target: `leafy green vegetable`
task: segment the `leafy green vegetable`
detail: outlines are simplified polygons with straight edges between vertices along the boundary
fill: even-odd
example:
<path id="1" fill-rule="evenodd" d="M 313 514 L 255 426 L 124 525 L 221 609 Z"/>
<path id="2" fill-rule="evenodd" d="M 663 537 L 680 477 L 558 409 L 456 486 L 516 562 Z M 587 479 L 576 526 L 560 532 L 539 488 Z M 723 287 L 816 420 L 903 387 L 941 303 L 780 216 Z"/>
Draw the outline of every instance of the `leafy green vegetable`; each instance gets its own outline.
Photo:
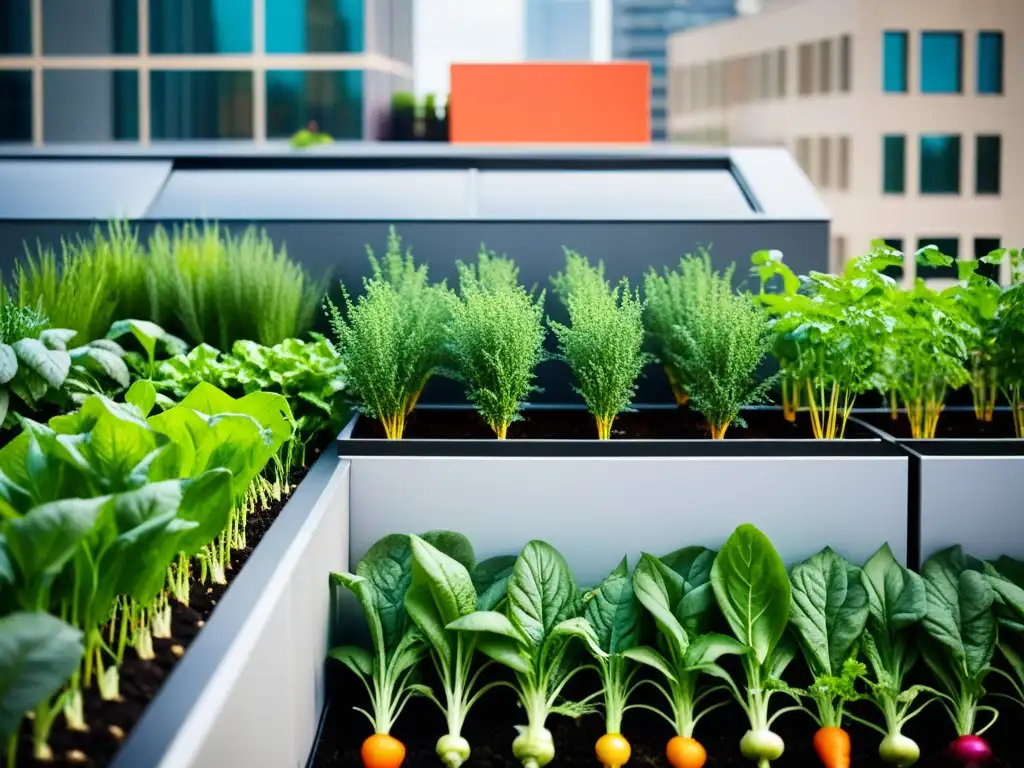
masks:
<path id="1" fill-rule="evenodd" d="M 518 271 L 511 261 L 482 249 L 475 266 L 458 262 L 459 280 L 459 296 L 452 298 L 448 324 L 449 354 L 455 377 L 464 383 L 468 400 L 500 439 L 505 439 L 510 424 L 521 419 L 520 410 L 528 394 L 536 389 L 533 384 L 536 366 L 544 359 L 543 292 L 536 297 L 518 284 Z"/>
<path id="2" fill-rule="evenodd" d="M 1001 294 L 992 327 L 989 351 L 991 368 L 995 371 L 999 387 L 1010 405 L 1017 437 L 1024 437 L 1024 257 L 1019 250 L 1002 249 L 983 258 L 984 262 L 998 264 L 1008 260 L 1011 266 L 1012 284 Z"/>
<path id="3" fill-rule="evenodd" d="M 566 272 L 557 274 L 552 280 L 555 292 L 561 299 L 569 315 L 570 325 L 549 321 L 560 346 L 561 356 L 573 371 L 576 389 L 597 421 L 598 439 L 610 439 L 613 421 L 619 413 L 629 410 L 636 391 L 636 382 L 649 358 L 644 352 L 643 305 L 637 292 L 630 289 L 628 280 L 624 278 L 613 288 L 605 278 L 603 261 L 592 267 L 585 257 L 566 249 Z"/>
<path id="4" fill-rule="evenodd" d="M 159 347 L 170 356 L 184 353 L 187 347 L 184 341 L 168 333 L 162 328 L 154 323 L 144 320 L 125 319 L 115 322 L 107 332 L 106 339 L 115 340 L 130 334 L 143 350 L 143 356 L 133 353 L 126 357 L 137 371 L 141 371 L 144 377 L 152 379 L 156 372 L 156 355 Z"/>

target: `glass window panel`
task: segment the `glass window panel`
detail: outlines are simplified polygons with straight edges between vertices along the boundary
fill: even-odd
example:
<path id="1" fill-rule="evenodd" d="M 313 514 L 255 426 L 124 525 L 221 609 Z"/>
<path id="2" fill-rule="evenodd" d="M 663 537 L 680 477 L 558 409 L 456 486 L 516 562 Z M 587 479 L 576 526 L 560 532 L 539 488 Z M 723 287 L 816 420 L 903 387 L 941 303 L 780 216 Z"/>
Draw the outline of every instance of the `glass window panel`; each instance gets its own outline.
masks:
<path id="1" fill-rule="evenodd" d="M 819 43 L 818 51 L 819 59 L 818 65 L 819 67 L 819 78 L 818 89 L 820 93 L 826 94 L 832 92 L 833 56 L 833 45 L 832 40 L 824 40 Z"/>
<path id="2" fill-rule="evenodd" d="M 149 0 L 149 40 L 150 52 L 156 54 L 242 54 L 253 52 L 252 35 L 253 17 L 252 0 Z"/>
<path id="3" fill-rule="evenodd" d="M 365 50 L 364 29 L 364 0 L 266 0 L 266 52 L 272 54 L 288 54 L 340 52 L 361 52 Z"/>
<path id="4" fill-rule="evenodd" d="M 841 92 L 846 93 L 850 92 L 851 88 L 852 74 L 852 44 L 850 35 L 843 35 L 840 39 L 839 68 L 839 88 Z"/>
<path id="5" fill-rule="evenodd" d="M 921 93 L 962 93 L 963 55 L 962 57 L 963 35 L 959 32 L 923 32 L 921 40 Z"/>
<path id="6" fill-rule="evenodd" d="M 1001 182 L 1001 137 L 997 135 L 976 136 L 976 166 L 975 173 L 977 194 L 1000 194 Z"/>
<path id="7" fill-rule="evenodd" d="M 320 129 L 337 139 L 358 139 L 363 137 L 363 73 L 359 70 L 341 71 L 270 71 L 266 72 L 267 110 L 267 134 L 269 138 L 283 138 L 306 126 L 311 121 L 315 121 Z"/>
<path id="8" fill-rule="evenodd" d="M 927 135 L 920 138 L 920 193 L 925 194 L 960 194 L 960 164 L 961 146 L 960 137 L 956 135 Z"/>
<path id="9" fill-rule="evenodd" d="M 904 276 L 904 269 L 900 266 L 888 266 L 882 272 L 897 281 L 902 281 Z M 884 241 L 885 245 L 895 249 L 906 255 L 903 250 L 903 240 L 900 238 L 886 238 Z"/>
<path id="10" fill-rule="evenodd" d="M 94 142 L 138 139 L 138 71 L 65 70 L 45 70 L 43 85 L 44 109 L 44 141 L 48 143 L 63 142 Z"/>
<path id="11" fill-rule="evenodd" d="M 30 0 L 0 0 L 0 55 L 30 55 L 32 51 L 31 18 Z"/>
<path id="12" fill-rule="evenodd" d="M 0 112 L 0 142 L 30 142 L 32 138 L 32 76 L 30 71 L 17 70 L 5 71 L 0 70 L 0 104 L 4 105 Z"/>
<path id="13" fill-rule="evenodd" d="M 893 194 L 903 194 L 905 190 L 906 160 L 905 155 L 906 137 L 901 135 L 888 135 L 883 138 L 883 192 Z"/>
<path id="14" fill-rule="evenodd" d="M 151 75 L 151 114 L 152 138 L 156 140 L 211 139 L 247 139 L 252 137 L 252 72 L 232 71 L 215 72 L 201 71 L 153 71 Z"/>
<path id="15" fill-rule="evenodd" d="M 985 94 L 1003 94 L 1003 70 L 1004 66 L 1003 37 L 1003 32 L 981 32 L 978 37 L 977 88 L 978 93 Z"/>
<path id="16" fill-rule="evenodd" d="M 979 263 L 977 273 L 994 281 L 998 282 L 1000 277 L 1000 265 L 981 262 L 981 259 L 993 251 L 1001 247 L 1001 238 L 974 238 L 974 257 Z"/>
<path id="17" fill-rule="evenodd" d="M 941 253 L 956 260 L 959 256 L 959 239 L 954 237 L 923 237 L 918 240 L 918 250 L 929 245 L 935 245 Z M 957 266 L 955 262 L 947 267 L 931 267 L 920 264 L 916 264 L 917 276 L 924 279 L 940 278 L 949 279 L 957 279 L 958 275 Z"/>
<path id="18" fill-rule="evenodd" d="M 884 59 L 883 72 L 883 91 L 905 93 L 908 89 L 908 33 L 900 31 L 886 31 L 884 35 L 883 54 Z"/>
<path id="19" fill-rule="evenodd" d="M 42 10 L 43 20 L 43 52 L 48 55 L 86 56 L 91 55 L 138 54 L 138 0 L 43 0 Z"/>

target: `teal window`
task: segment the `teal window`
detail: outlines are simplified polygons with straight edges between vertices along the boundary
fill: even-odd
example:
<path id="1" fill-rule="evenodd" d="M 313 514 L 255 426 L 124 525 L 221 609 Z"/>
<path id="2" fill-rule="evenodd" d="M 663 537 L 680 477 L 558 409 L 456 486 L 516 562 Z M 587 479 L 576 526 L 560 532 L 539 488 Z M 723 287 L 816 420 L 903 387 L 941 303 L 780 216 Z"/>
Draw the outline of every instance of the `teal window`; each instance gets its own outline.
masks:
<path id="1" fill-rule="evenodd" d="M 958 135 L 933 135 L 920 137 L 920 194 L 960 194 L 960 171 L 961 141 Z"/>
<path id="2" fill-rule="evenodd" d="M 981 259 L 993 251 L 998 250 L 1001 246 L 1001 238 L 974 238 L 974 257 L 979 263 L 977 270 L 978 274 L 997 282 L 999 281 L 1000 266 L 997 264 L 988 264 L 980 261 Z"/>
<path id="3" fill-rule="evenodd" d="M 978 39 L 977 85 L 977 92 L 981 94 L 1003 94 L 1003 70 L 1004 64 L 1003 33 L 995 31 L 979 32 Z"/>
<path id="4" fill-rule="evenodd" d="M 923 32 L 921 38 L 921 93 L 961 93 L 963 89 L 963 35 L 959 32 Z"/>
<path id="5" fill-rule="evenodd" d="M 139 53 L 138 28 L 138 0 L 43 0 L 42 9 L 43 52 L 47 55 L 82 56 L 100 55 L 135 54 Z"/>
<path id="6" fill-rule="evenodd" d="M 269 138 L 282 138 L 290 136 L 314 120 L 320 129 L 336 139 L 359 139 L 363 137 L 363 72 L 359 70 L 340 71 L 267 71 L 266 76 L 267 120 L 267 134 Z"/>
<path id="7" fill-rule="evenodd" d="M 959 276 L 955 261 L 959 255 L 959 239 L 954 237 L 928 237 L 918 239 L 918 250 L 930 245 L 936 246 L 941 253 L 954 259 L 954 263 L 947 267 L 931 267 L 917 264 L 917 276 L 925 279 L 934 278 L 942 278 L 955 279 Z"/>
<path id="8" fill-rule="evenodd" d="M 885 31 L 883 42 L 883 87 L 885 92 L 896 93 L 905 93 L 908 89 L 908 33 L 901 31 Z"/>
<path id="9" fill-rule="evenodd" d="M 322 0 L 316 4 L 295 0 L 265 0 L 266 26 L 266 52 L 272 54 L 331 53 L 361 52 L 365 50 L 364 30 L 365 26 L 364 0 Z"/>
<path id="10" fill-rule="evenodd" d="M 0 112 L 0 142 L 29 142 L 32 138 L 32 73 L 26 70 L 0 70 L 0 104 L 4 105 Z"/>
<path id="11" fill-rule="evenodd" d="M 976 137 L 975 176 L 977 194 L 1000 194 L 1001 180 L 1001 137 L 997 135 L 981 135 Z"/>
<path id="12" fill-rule="evenodd" d="M 48 143 L 69 142 L 103 142 L 139 139 L 138 101 L 138 72 L 134 70 L 113 71 L 97 70 L 54 70 L 44 70 L 43 87 L 43 140 Z"/>
<path id="13" fill-rule="evenodd" d="M 253 49 L 252 32 L 253 23 L 252 0 L 149 0 L 149 40 L 150 52 L 156 54 L 238 54 L 251 53 Z"/>
<path id="14" fill-rule="evenodd" d="M 0 0 L 0 55 L 30 55 L 32 51 L 31 17 L 30 0 Z M 7 102 L 0 102 L 6 106 Z"/>
<path id="15" fill-rule="evenodd" d="M 890 194 L 905 194 L 906 158 L 906 137 L 901 135 L 888 135 L 883 137 L 883 192 Z"/>
<path id="16" fill-rule="evenodd" d="M 152 71 L 151 76 L 151 130 L 153 140 L 220 139 L 251 139 L 253 134 L 252 117 L 252 71 Z"/>

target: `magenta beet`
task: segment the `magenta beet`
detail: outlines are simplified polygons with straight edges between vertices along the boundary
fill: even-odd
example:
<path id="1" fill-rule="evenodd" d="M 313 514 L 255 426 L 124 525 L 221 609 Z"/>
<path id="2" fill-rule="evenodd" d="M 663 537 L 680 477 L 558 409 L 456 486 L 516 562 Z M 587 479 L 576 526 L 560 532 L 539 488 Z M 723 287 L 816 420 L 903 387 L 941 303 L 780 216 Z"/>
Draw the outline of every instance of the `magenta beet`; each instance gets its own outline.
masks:
<path id="1" fill-rule="evenodd" d="M 967 768 L 979 768 L 989 762 L 993 756 L 992 750 L 983 738 L 973 735 L 965 735 L 950 744 L 946 754 L 960 762 Z"/>

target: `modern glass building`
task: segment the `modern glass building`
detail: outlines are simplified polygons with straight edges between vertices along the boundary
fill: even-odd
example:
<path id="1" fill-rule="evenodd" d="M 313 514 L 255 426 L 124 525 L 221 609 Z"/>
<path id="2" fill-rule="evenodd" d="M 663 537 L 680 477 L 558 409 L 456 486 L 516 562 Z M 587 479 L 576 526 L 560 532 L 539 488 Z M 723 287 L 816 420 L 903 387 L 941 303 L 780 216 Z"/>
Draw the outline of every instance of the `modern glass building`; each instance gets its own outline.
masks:
<path id="1" fill-rule="evenodd" d="M 216 139 L 284 139 L 314 119 L 322 129 L 339 139 L 375 138 L 383 131 L 391 92 L 412 89 L 413 0 L 0 0 L 0 142 L 36 143 Z"/>
<path id="2" fill-rule="evenodd" d="M 588 61 L 592 59 L 591 40 L 592 31 L 591 14 L 591 0 L 524 0 L 524 38 L 525 60 L 530 61 Z"/>
<path id="3" fill-rule="evenodd" d="M 651 65 L 651 118 L 652 140 L 666 140 L 666 131 L 668 87 L 666 46 L 669 35 L 683 30 L 707 25 L 737 15 L 736 0 L 613 0 L 612 35 L 612 57 L 617 60 L 649 61 Z"/>

